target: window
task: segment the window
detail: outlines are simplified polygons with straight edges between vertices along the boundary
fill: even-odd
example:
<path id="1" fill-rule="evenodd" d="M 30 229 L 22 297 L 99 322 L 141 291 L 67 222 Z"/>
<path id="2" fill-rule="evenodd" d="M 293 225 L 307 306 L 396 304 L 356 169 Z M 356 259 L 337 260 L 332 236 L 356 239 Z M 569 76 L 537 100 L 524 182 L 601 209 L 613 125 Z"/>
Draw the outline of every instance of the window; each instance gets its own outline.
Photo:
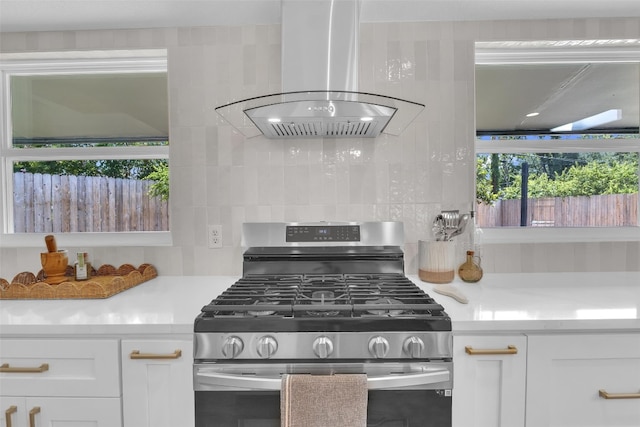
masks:
<path id="1" fill-rule="evenodd" d="M 0 208 L 2 223 L 2 246 L 31 245 L 44 234 L 66 233 L 65 240 L 69 245 L 160 244 L 169 242 L 168 182 L 169 162 L 167 74 L 166 51 L 123 51 L 46 54 L 3 54 L 0 62 L 3 128 L 0 150 L 2 193 Z M 100 239 L 95 239 L 95 233 L 100 233 Z"/>
<path id="2" fill-rule="evenodd" d="M 541 240 L 640 240 L 638 206 L 640 137 L 638 129 L 640 121 L 640 40 L 599 40 L 595 41 L 498 42 L 476 43 L 476 191 L 478 222 L 497 241 L 506 241 Z"/>

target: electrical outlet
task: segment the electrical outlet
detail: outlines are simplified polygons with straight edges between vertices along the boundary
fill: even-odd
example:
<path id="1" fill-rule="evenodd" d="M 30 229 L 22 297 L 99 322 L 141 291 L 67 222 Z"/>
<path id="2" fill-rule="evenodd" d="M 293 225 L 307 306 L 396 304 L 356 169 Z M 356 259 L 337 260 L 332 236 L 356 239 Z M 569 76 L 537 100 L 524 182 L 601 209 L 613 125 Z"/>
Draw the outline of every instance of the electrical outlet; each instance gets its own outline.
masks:
<path id="1" fill-rule="evenodd" d="M 222 225 L 208 225 L 208 248 L 222 248 Z"/>

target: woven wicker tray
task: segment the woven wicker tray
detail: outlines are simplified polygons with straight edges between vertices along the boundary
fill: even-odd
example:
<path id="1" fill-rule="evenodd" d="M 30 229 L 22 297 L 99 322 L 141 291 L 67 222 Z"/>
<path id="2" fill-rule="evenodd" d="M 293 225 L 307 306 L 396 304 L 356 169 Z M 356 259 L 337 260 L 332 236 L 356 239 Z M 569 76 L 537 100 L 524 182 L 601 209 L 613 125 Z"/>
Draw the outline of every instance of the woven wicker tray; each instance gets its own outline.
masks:
<path id="1" fill-rule="evenodd" d="M 45 278 L 42 270 L 36 275 L 29 272 L 18 273 L 11 282 L 0 278 L 0 299 L 93 299 L 106 298 L 133 287 L 139 284 L 157 277 L 157 270 L 151 264 L 143 264 L 137 268 L 129 264 L 125 264 L 116 269 L 110 265 L 103 265 L 98 270 L 92 269 L 91 277 L 84 281 L 75 281 L 73 275 L 73 266 L 68 266 L 66 274 L 70 279 L 57 285 L 51 285 L 45 282 Z"/>

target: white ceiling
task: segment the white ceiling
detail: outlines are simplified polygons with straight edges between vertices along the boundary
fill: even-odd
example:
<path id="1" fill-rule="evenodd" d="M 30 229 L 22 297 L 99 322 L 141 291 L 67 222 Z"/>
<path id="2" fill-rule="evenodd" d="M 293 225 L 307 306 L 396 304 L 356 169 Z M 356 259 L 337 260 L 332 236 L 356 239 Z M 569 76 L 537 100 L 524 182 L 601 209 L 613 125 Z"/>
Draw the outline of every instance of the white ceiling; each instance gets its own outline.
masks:
<path id="1" fill-rule="evenodd" d="M 280 23 L 280 0 L 0 0 L 0 32 L 78 30 L 230 25 Z M 533 19 L 610 17 L 640 16 L 640 0 L 362 0 L 361 22 L 384 22 L 456 20 Z"/>
<path id="2" fill-rule="evenodd" d="M 639 107 L 640 91 L 639 87 L 640 65 L 636 63 L 590 63 L 566 64 L 538 64 L 484 65 L 476 68 L 476 125 L 478 131 L 490 133 L 497 132 L 535 133 L 540 132 L 545 133 L 556 127 L 564 125 L 611 110 L 620 110 L 620 118 L 593 128 L 621 131 L 638 128 L 640 113 Z M 539 113 L 534 117 L 527 117 L 527 113 Z"/>

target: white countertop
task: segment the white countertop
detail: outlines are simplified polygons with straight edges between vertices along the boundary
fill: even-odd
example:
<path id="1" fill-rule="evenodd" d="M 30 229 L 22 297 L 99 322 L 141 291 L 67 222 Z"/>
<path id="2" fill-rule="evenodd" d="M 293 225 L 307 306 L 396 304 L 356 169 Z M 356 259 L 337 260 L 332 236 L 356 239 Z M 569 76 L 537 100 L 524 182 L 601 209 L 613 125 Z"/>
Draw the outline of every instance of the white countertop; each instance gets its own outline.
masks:
<path id="1" fill-rule="evenodd" d="M 421 282 L 416 275 L 409 277 L 441 304 L 452 319 L 454 333 L 501 333 L 569 331 L 640 331 L 640 272 L 615 272 L 611 273 L 546 273 L 524 274 L 488 274 L 478 284 L 468 284 L 457 280 L 451 283 L 467 296 L 469 303 L 463 304 L 433 291 L 434 284 Z M 92 335 L 97 334 L 113 335 L 190 334 L 193 330 L 193 322 L 202 307 L 238 279 L 237 277 L 213 276 L 162 276 L 106 299 L 86 300 L 0 300 L 0 336 Z"/>
<path id="2" fill-rule="evenodd" d="M 525 332 L 623 330 L 634 330 L 640 333 L 640 272 L 608 272 L 604 273 L 567 273 L 489 274 L 476 284 L 465 283 L 457 279 L 452 284 L 468 298 L 469 304 L 461 304 L 451 298 L 437 294 L 432 290 L 436 285 L 422 282 L 417 278 L 411 278 L 443 306 L 451 318 L 454 332 Z"/>

